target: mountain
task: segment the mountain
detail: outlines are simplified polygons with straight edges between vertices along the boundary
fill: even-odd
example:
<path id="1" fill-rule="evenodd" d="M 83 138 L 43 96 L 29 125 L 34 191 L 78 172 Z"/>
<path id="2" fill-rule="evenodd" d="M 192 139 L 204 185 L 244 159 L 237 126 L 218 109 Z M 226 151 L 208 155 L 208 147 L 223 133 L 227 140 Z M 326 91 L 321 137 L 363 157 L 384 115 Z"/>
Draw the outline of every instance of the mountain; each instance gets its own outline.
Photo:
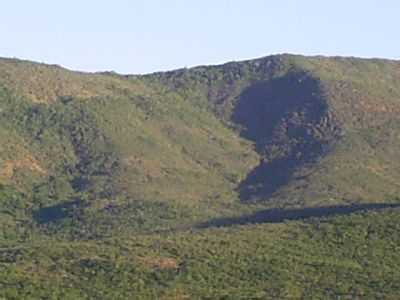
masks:
<path id="1" fill-rule="evenodd" d="M 172 297 L 169 293 L 182 294 L 180 299 L 230 295 L 228 286 L 205 289 L 210 283 L 199 262 L 210 253 L 220 253 L 207 259 L 221 263 L 226 272 L 235 272 L 231 266 L 239 257 L 246 259 L 253 250 L 246 248 L 234 253 L 232 241 L 260 249 L 273 248 L 272 258 L 260 258 L 260 264 L 272 265 L 272 260 L 295 259 L 302 267 L 293 277 L 287 278 L 285 269 L 279 262 L 267 277 L 257 278 L 257 264 L 243 263 L 247 279 L 239 280 L 240 274 L 232 275 L 232 293 L 238 280 L 248 288 L 248 296 L 297 295 L 311 284 L 304 282 L 286 289 L 282 284 L 287 280 L 294 282 L 309 272 L 306 261 L 332 266 L 340 273 L 339 257 L 324 261 L 332 252 L 324 247 L 324 242 L 347 241 L 342 229 L 355 239 L 359 231 L 367 230 L 364 240 L 350 240 L 355 244 L 332 247 L 339 252 L 375 244 L 368 230 L 384 232 L 376 242 L 382 254 L 391 251 L 390 245 L 399 245 L 395 219 L 399 216 L 396 206 L 400 201 L 400 161 L 397 156 L 400 146 L 400 61 L 334 57 L 307 57 L 285 54 L 215 66 L 205 66 L 144 75 L 120 75 L 112 72 L 92 73 L 73 72 L 56 65 L 48 65 L 14 59 L 0 59 L 0 247 L 0 263 L 4 270 L 0 285 L 7 293 L 5 298 L 26 297 L 31 289 L 38 291 L 35 297 L 127 298 L 130 290 L 143 292 L 141 298 Z M 315 235 L 317 239 L 309 257 L 284 252 L 293 247 L 306 247 L 303 243 Z M 94 277 L 99 283 L 98 289 L 106 294 L 92 294 L 78 283 L 81 279 Z M 361 276 L 362 263 L 347 255 L 342 267 Z M 115 273 L 122 286 L 114 291 L 108 284 L 107 272 Z M 270 286 L 271 294 L 261 290 L 261 278 L 272 278 L 278 287 Z M 365 289 L 372 282 L 363 280 L 355 293 L 383 291 Z M 53 276 L 56 283 L 53 297 L 47 292 L 52 289 L 44 282 Z M 132 259 L 141 271 L 124 269 L 127 259 Z M 338 286 L 328 292 L 318 290 L 317 297 L 337 295 Z M 191 283 L 200 273 L 206 284 L 201 288 Z M 76 265 L 54 262 L 71 256 Z M 130 286 L 125 280 L 140 280 L 136 287 Z M 309 219 L 328 217 L 324 224 Z M 196 267 L 192 270 L 185 260 L 186 255 Z M 296 236 L 298 244 L 290 242 L 289 236 Z M 152 248 L 150 257 L 145 256 L 146 248 Z M 65 274 L 73 283 L 67 288 Z M 384 245 L 391 235 L 394 244 Z M 367 209 L 375 212 L 352 214 Z M 400 275 L 396 268 L 390 276 Z M 19 292 L 12 287 L 24 285 Z M 78 253 L 68 253 L 73 246 Z M 391 261 L 400 260 L 394 253 Z M 257 236 L 267 241 L 258 243 Z M 373 262 L 378 259 L 367 253 Z M 214 228 L 223 224 L 229 228 Z"/>

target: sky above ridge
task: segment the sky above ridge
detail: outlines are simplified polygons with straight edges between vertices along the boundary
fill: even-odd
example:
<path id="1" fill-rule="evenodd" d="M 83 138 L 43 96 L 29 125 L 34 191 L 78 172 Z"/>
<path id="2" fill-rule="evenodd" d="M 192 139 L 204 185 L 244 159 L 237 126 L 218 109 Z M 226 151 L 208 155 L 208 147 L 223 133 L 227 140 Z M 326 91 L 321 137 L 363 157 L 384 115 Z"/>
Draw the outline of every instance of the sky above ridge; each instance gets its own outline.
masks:
<path id="1" fill-rule="evenodd" d="M 397 33 L 400 28 L 400 0 L 339 0 L 331 1 L 309 0 L 250 0 L 246 1 L 232 0 L 112 0 L 77 0 L 61 1 L 41 0 L 31 1 L 13 0 L 2 3 L 0 22 L 0 57 L 13 57 L 60 65 L 74 70 L 91 71 L 113 70 L 122 73 L 145 73 L 208 64 L 216 64 L 234 60 L 240 60 L 280 53 L 292 53 L 308 55 L 335 55 L 400 59 L 400 40 Z"/>

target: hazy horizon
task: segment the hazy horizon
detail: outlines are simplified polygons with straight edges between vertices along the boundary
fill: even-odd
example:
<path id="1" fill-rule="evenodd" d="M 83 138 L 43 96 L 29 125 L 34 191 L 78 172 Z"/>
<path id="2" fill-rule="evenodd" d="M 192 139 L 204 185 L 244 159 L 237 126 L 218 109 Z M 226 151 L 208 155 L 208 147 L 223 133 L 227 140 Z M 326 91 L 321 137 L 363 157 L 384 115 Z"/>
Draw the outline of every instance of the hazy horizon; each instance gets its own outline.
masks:
<path id="1" fill-rule="evenodd" d="M 165 72 L 173 71 L 186 68 L 193 68 L 207 66 L 216 66 L 226 64 L 232 62 L 242 62 L 246 61 L 251 60 L 261 59 L 265 57 L 283 55 L 303 56 L 308 57 L 325 57 L 330 58 L 334 57 L 349 58 L 357 58 L 369 60 L 369 59 L 373 60 L 374 59 L 383 60 L 400 61 L 400 59 L 396 58 L 378 57 L 372 57 L 338 55 L 311 54 L 310 55 L 298 53 L 273 53 L 265 55 L 256 57 L 252 57 L 240 59 L 223 61 L 220 62 L 207 64 L 207 63 L 189 66 L 178 67 L 176 68 L 159 70 L 155 70 L 148 72 L 139 73 L 127 72 L 119 72 L 115 70 L 110 69 L 88 70 L 83 70 L 71 68 L 58 63 L 57 62 L 51 63 L 43 61 L 38 61 L 27 58 L 1 56 L 0 59 L 14 59 L 24 61 L 49 65 L 55 65 L 70 71 L 77 72 L 92 74 L 95 73 L 103 73 L 110 72 L 115 73 L 121 75 L 149 75 L 154 73 Z"/>
<path id="2" fill-rule="evenodd" d="M 4 4 L 3 15 L 0 21 L 0 32 L 4 40 L 0 47 L 0 56 L 60 65 L 68 69 L 89 72 L 113 71 L 124 74 L 142 74 L 203 65 L 212 65 L 285 53 L 304 55 L 343 56 L 348 57 L 400 59 L 400 41 L 395 39 L 400 23 L 396 15 L 400 8 L 400 3 L 393 0 L 382 2 L 374 0 L 348 2 L 343 0 L 327 3 L 311 0 L 305 1 L 285 0 L 278 3 L 256 0 L 249 3 L 237 3 L 231 0 L 197 2 L 193 1 L 173 0 L 167 3 L 160 0 L 138 1 L 116 0 L 111 4 L 106 1 L 90 1 L 81 2 L 74 0 L 64 3 L 54 3 L 49 0 L 37 1 L 33 3 L 18 0 Z"/>

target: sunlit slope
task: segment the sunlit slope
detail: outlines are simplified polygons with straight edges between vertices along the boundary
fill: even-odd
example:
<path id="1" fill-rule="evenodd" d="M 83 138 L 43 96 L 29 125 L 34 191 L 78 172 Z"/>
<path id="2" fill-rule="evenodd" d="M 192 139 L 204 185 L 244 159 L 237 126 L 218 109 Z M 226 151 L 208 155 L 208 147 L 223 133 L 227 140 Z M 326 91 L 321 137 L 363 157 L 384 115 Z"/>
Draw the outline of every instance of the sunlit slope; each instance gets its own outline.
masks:
<path id="1" fill-rule="evenodd" d="M 32 211 L 65 203 L 79 202 L 89 206 L 88 210 L 101 214 L 111 205 L 121 212 L 128 211 L 130 206 L 145 206 L 144 210 L 168 211 L 168 207 L 175 212 L 181 212 L 190 217 L 194 214 L 204 215 L 223 210 L 225 206 L 237 201 L 236 187 L 252 167 L 257 164 L 258 157 L 250 143 L 220 122 L 210 111 L 194 105 L 179 95 L 168 90 L 161 85 L 153 85 L 138 79 L 127 79 L 121 76 L 106 74 L 80 74 L 54 67 L 19 61 L 4 61 L 4 70 L 0 69 L 0 83 L 1 132 L 0 175 L 1 184 L 22 194 Z M 76 93 L 75 86 L 86 87 L 89 82 L 95 84 L 92 95 Z M 52 85 L 54 81 L 61 82 L 63 86 L 71 84 L 71 90 L 59 90 Z M 34 97 L 18 86 L 32 85 Z M 53 99 L 43 97 L 43 88 L 47 95 L 54 95 Z M 44 84 L 43 76 L 51 84 Z M 146 212 L 146 218 L 153 213 Z"/>
<path id="2" fill-rule="evenodd" d="M 9 299 L 155 299 L 209 299 L 376 298 L 396 298 L 399 290 L 399 245 L 400 161 L 398 154 L 400 147 L 400 63 L 395 61 L 277 55 L 254 60 L 137 76 L 124 76 L 112 73 L 89 74 L 70 71 L 59 67 L 17 60 L 0 59 L 0 296 Z"/>
<path id="3" fill-rule="evenodd" d="M 248 61 L 139 76 L 124 76 L 112 73 L 89 74 L 69 71 L 60 67 L 8 59 L 0 59 L 0 182 L 7 195 L 14 193 L 25 205 L 13 207 L 8 200 L 4 202 L 8 211 L 23 213 L 28 221 L 50 224 L 78 215 L 79 224 L 96 224 L 103 219 L 111 229 L 119 222 L 148 228 L 158 224 L 189 224 L 219 216 L 249 213 L 263 207 L 292 206 L 302 207 L 354 203 L 394 202 L 399 194 L 400 161 L 397 155 L 400 144 L 399 126 L 400 94 L 400 64 L 394 61 L 278 55 Z"/>

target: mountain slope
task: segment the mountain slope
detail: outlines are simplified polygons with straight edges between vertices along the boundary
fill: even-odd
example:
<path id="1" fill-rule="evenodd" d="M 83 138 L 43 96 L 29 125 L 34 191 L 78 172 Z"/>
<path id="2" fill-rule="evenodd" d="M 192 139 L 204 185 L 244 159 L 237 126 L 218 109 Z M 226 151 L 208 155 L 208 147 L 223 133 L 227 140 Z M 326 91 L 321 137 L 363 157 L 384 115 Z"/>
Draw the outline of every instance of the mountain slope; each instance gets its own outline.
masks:
<path id="1" fill-rule="evenodd" d="M 400 146 L 398 111 L 400 107 L 400 89 L 397 84 L 400 77 L 400 63 L 394 61 L 278 55 L 249 61 L 139 76 L 123 76 L 111 73 L 88 74 L 72 72 L 58 67 L 13 60 L 2 60 L 0 64 L 1 131 L 0 178 L 4 191 L 25 199 L 23 208 L 6 207 L 15 214 L 24 214 L 28 222 L 44 227 L 68 228 L 71 222 L 85 232 L 104 227 L 112 230 L 121 223 L 139 229 L 160 228 L 206 221 L 211 218 L 247 214 L 266 207 L 288 207 L 329 206 L 339 204 L 389 202 L 395 201 L 399 193 L 400 162 L 396 154 Z"/>
<path id="2" fill-rule="evenodd" d="M 252 198 L 274 201 L 274 205 L 284 202 L 290 205 L 296 204 L 302 206 L 315 202 L 320 204 L 343 202 L 381 201 L 397 195 L 399 186 L 394 178 L 399 176 L 399 163 L 394 150 L 399 146 L 398 125 L 398 114 L 400 107 L 399 81 L 400 64 L 394 61 L 320 57 L 308 58 L 297 56 L 285 55 L 238 63 L 230 63 L 220 67 L 201 68 L 158 74 L 159 80 L 183 95 L 192 89 L 202 96 L 202 103 L 206 102 L 216 115 L 230 125 L 239 125 L 241 136 L 254 142 L 256 150 L 262 158 L 260 163 L 241 184 L 244 199 Z"/>
<path id="3" fill-rule="evenodd" d="M 400 63 L 396 61 L 278 55 L 253 60 L 139 76 L 104 73 L 89 74 L 69 71 L 60 67 L 10 59 L 0 59 L 0 299 L 208 299 L 396 298 L 400 290 L 399 250 L 400 161 L 398 157 L 400 146 Z"/>

